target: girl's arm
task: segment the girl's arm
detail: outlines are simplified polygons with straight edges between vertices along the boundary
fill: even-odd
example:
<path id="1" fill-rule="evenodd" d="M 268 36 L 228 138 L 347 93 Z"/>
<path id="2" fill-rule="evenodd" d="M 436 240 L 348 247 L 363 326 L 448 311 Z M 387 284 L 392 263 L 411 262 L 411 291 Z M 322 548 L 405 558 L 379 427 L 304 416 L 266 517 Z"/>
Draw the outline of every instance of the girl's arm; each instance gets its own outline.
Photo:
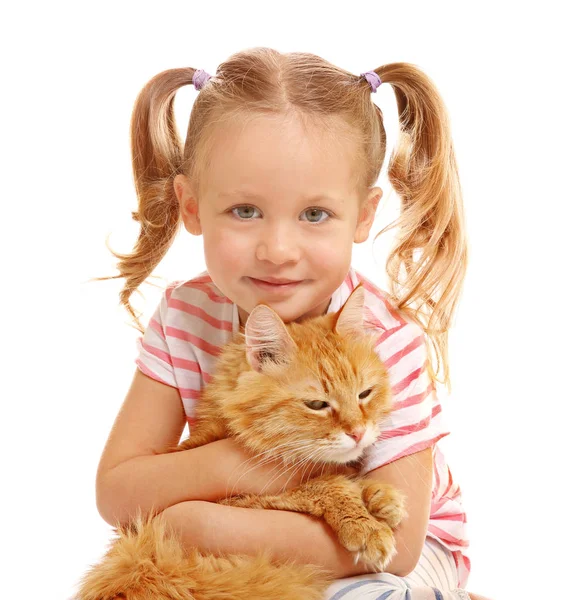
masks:
<path id="1" fill-rule="evenodd" d="M 167 509 L 164 513 L 168 523 L 179 535 L 185 547 L 196 547 L 216 554 L 239 553 L 254 555 L 266 548 L 274 559 L 284 561 L 293 560 L 305 564 L 310 563 L 320 565 L 332 571 L 337 579 L 365 573 L 369 570 L 361 562 L 354 566 L 353 555 L 342 547 L 328 525 L 322 520 L 303 514 L 284 511 L 249 509 L 220 505 L 207 502 L 183 502 Z M 368 473 L 368 477 L 391 483 L 402 490 L 407 498 L 406 507 L 409 514 L 396 531 L 397 552 L 385 571 L 403 577 L 412 571 L 419 560 L 428 525 L 432 482 L 432 447 L 415 454 L 408 456 Z"/>
<path id="2" fill-rule="evenodd" d="M 140 510 L 144 516 L 151 511 L 159 512 L 178 503 L 191 500 L 215 501 L 230 495 L 245 493 L 278 493 L 282 488 L 289 489 L 299 484 L 302 472 L 290 477 L 290 472 L 277 476 L 281 470 L 279 462 L 269 461 L 255 467 L 251 456 L 232 439 L 220 440 L 191 450 L 165 453 L 177 444 L 185 424 L 185 418 L 178 390 L 148 377 L 137 370 L 122 407 L 116 419 L 99 463 L 96 485 L 96 496 L 98 511 L 105 521 L 111 525 L 128 522 Z M 347 472 L 341 467 L 337 472 Z"/>

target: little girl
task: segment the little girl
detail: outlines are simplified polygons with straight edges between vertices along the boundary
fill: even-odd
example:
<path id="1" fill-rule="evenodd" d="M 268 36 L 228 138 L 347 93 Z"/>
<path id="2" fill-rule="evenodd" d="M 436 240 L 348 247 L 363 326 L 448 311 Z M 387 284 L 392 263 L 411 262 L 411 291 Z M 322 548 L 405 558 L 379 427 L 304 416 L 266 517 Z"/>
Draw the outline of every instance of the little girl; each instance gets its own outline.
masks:
<path id="1" fill-rule="evenodd" d="M 282 54 L 268 48 L 256 48 L 235 54 L 217 68 L 216 77 L 192 68 L 171 69 L 155 76 L 138 95 L 132 118 L 132 159 L 140 209 L 132 215 L 142 228 L 132 254 L 115 254 L 125 284 L 120 298 L 142 333 L 143 329 L 128 299 L 151 273 L 172 244 L 181 221 L 189 233 L 203 236 L 207 273 L 169 285 L 140 340 L 135 377 L 102 454 L 97 476 L 97 508 L 106 522 L 127 521 L 137 510 L 161 509 L 185 546 L 212 552 L 256 554 L 261 547 L 270 549 L 274 558 L 324 565 L 338 576 L 326 598 L 393 598 L 430 599 L 479 598 L 464 591 L 470 567 L 464 512 L 459 489 L 436 442 L 447 435 L 434 385 L 438 380 L 448 385 L 447 334 L 465 275 L 467 256 L 462 201 L 446 110 L 433 82 L 412 64 L 394 63 L 357 76 L 308 53 Z M 384 573 L 371 574 L 340 545 L 324 522 L 300 513 L 244 509 L 216 504 L 232 487 L 234 493 L 272 493 L 295 486 L 300 480 L 276 476 L 275 463 L 248 470 L 247 452 L 228 438 L 186 452 L 164 453 L 181 438 L 186 423 L 192 435 L 195 401 L 212 374 L 218 353 L 258 303 L 270 305 L 286 323 L 339 310 L 359 282 L 365 286 L 367 311 L 380 333 L 379 355 L 389 370 L 395 407 L 379 441 L 369 449 L 360 472 L 398 486 L 406 494 L 408 515 L 395 534 L 398 551 Z M 400 124 L 399 140 L 388 166 L 389 179 L 402 200 L 397 243 L 387 262 L 392 293 L 383 292 L 351 267 L 352 244 L 367 240 L 382 190 L 375 186 L 385 157 L 386 139 L 382 113 L 370 96 L 382 82 L 392 85 L 397 99 Z M 176 90 L 191 83 L 200 91 L 191 112 L 184 149 L 180 143 L 174 123 L 173 104 Z M 433 368 L 428 341 L 436 352 L 437 369 Z M 444 378 L 436 379 L 442 365 Z"/>

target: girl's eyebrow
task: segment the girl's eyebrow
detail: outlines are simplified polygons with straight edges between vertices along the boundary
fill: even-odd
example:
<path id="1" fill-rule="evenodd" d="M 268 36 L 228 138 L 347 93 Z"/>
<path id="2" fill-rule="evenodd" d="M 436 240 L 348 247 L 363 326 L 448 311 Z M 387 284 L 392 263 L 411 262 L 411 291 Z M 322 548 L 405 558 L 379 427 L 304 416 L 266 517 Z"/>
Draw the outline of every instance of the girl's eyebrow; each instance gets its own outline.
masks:
<path id="1" fill-rule="evenodd" d="M 240 197 L 244 199 L 247 199 L 260 201 L 265 199 L 263 196 L 253 193 L 243 191 L 239 190 L 235 190 L 228 192 L 221 192 L 217 195 L 221 198 L 230 197 Z M 327 201 L 336 203 L 340 201 L 330 196 L 318 194 L 313 196 L 302 198 L 308 202 Z"/>

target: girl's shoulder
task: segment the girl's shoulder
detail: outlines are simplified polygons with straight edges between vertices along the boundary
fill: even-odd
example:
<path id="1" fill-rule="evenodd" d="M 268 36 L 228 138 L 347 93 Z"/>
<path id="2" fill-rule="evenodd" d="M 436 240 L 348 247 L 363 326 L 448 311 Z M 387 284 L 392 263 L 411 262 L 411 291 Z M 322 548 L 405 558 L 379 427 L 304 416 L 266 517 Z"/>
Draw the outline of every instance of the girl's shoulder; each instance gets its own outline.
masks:
<path id="1" fill-rule="evenodd" d="M 359 272 L 352 268 L 349 273 L 347 282 L 349 290 L 348 296 L 360 283 L 364 289 L 364 317 L 370 326 L 387 331 L 394 331 L 401 328 L 408 327 L 418 328 L 419 327 L 406 318 L 404 314 L 397 309 L 395 301 L 390 294 Z"/>
<path id="2" fill-rule="evenodd" d="M 189 280 L 179 280 L 171 282 L 167 285 L 164 294 L 165 303 L 169 307 L 177 307 L 181 302 L 193 306 L 216 309 L 215 307 L 233 303 L 225 296 L 214 283 L 209 275 L 206 271 Z"/>
<path id="3" fill-rule="evenodd" d="M 238 317 L 234 303 L 223 294 L 214 283 L 206 271 L 191 279 L 180 281 L 173 281 L 168 284 L 162 295 L 159 307 L 155 315 L 155 321 L 159 323 L 174 336 L 187 341 L 191 340 L 220 345 L 232 334 Z"/>

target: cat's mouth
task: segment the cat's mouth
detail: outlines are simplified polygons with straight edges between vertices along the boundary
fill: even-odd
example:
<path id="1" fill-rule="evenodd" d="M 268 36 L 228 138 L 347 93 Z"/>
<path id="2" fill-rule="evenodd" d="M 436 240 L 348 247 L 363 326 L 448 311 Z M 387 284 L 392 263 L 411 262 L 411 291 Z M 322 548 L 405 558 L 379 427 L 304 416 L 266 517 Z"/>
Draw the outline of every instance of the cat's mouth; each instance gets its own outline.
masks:
<path id="1" fill-rule="evenodd" d="M 341 438 L 338 438 L 328 454 L 328 459 L 334 462 L 343 463 L 345 464 L 357 460 L 361 458 L 367 448 L 375 442 L 377 436 L 374 430 L 372 430 L 368 427 L 365 431 L 363 436 L 357 444 L 352 440 L 353 447 L 347 447 L 346 445 L 348 442 L 349 438 L 347 434 L 343 434 Z"/>

